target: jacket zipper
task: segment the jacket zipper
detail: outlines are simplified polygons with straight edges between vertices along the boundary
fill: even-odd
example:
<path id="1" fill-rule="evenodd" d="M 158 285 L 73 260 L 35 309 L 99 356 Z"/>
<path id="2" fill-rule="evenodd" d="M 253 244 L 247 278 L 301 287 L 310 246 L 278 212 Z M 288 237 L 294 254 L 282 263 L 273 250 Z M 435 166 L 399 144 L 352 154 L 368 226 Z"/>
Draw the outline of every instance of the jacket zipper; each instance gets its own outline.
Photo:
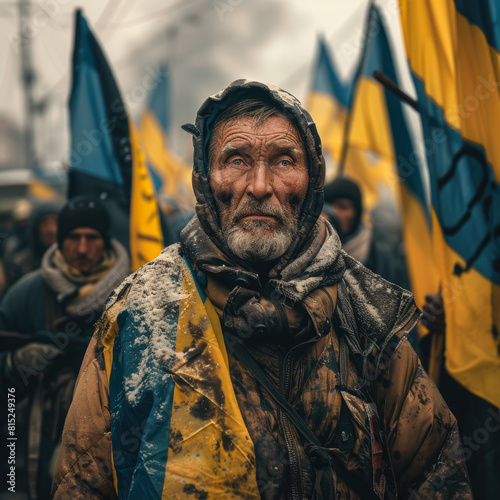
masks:
<path id="1" fill-rule="evenodd" d="M 292 475 L 291 480 L 291 486 L 292 500 L 302 500 L 301 485 L 302 474 L 295 440 L 291 431 L 291 424 L 284 412 L 280 408 L 279 412 L 280 420 L 283 430 L 290 463 L 290 467 Z M 318 339 L 311 339 L 295 346 L 286 353 L 283 361 L 282 376 L 281 393 L 290 404 L 289 398 L 291 375 L 291 353 L 298 348 L 312 342 Z"/>
<path id="2" fill-rule="evenodd" d="M 290 423 L 284 412 L 280 409 L 280 419 L 284 433 L 285 443 L 287 448 L 290 468 L 291 472 L 291 488 L 292 500 L 301 500 L 302 496 L 300 492 L 300 482 L 301 474 L 300 465 L 296 443 L 293 436 Z M 291 363 L 289 352 L 285 356 L 283 364 L 283 382 L 281 391 L 283 396 L 288 400 L 290 383 Z"/>

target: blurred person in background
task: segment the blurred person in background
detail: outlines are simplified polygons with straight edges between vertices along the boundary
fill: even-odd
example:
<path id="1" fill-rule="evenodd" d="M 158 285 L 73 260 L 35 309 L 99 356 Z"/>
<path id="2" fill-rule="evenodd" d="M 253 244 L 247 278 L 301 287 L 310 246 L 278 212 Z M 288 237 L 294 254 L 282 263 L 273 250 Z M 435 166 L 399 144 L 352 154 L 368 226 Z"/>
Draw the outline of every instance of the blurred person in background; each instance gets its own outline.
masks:
<path id="1" fill-rule="evenodd" d="M 11 254 L 24 248 L 28 245 L 28 233 L 27 228 L 29 219 L 33 210 L 33 204 L 28 200 L 24 198 L 20 198 L 15 204 L 11 214 L 11 219 L 10 226 L 8 229 L 8 233 L 3 245 L 2 252 L 3 256 Z"/>
<path id="2" fill-rule="evenodd" d="M 342 248 L 350 255 L 360 262 L 366 267 L 387 280 L 404 288 L 409 288 L 409 283 L 404 258 L 399 249 L 390 247 L 385 241 L 381 241 L 374 237 L 373 227 L 363 221 L 363 210 L 362 193 L 357 183 L 347 177 L 340 177 L 327 184 L 324 189 L 325 197 L 325 204 L 333 213 L 336 217 L 341 230 L 339 234 L 342 244 Z"/>
<path id="3" fill-rule="evenodd" d="M 17 445 L 16 469 L 17 493 L 26 487 L 30 499 L 49 499 L 54 465 L 64 422 L 72 397 L 75 382 L 81 362 L 94 328 L 94 324 L 102 312 L 105 301 L 110 293 L 129 274 L 129 257 L 122 245 L 110 237 L 110 218 L 100 200 L 88 197 L 78 197 L 68 202 L 59 213 L 56 240 L 43 255 L 41 268 L 24 276 L 9 289 L 0 304 L 0 332 L 1 344 L 0 363 L 0 386 L 4 395 L 13 388 L 16 399 L 16 429 Z M 38 224 L 40 245 L 49 243 L 54 225 Z"/>
<path id="4" fill-rule="evenodd" d="M 45 251 L 56 241 L 57 231 L 57 215 L 63 204 L 56 202 L 38 202 L 33 207 L 33 209 L 25 226 L 24 233 L 20 230 L 6 242 L 6 248 L 4 254 L 4 262 L 8 286 L 12 286 L 18 279 L 29 272 L 39 268 Z"/>

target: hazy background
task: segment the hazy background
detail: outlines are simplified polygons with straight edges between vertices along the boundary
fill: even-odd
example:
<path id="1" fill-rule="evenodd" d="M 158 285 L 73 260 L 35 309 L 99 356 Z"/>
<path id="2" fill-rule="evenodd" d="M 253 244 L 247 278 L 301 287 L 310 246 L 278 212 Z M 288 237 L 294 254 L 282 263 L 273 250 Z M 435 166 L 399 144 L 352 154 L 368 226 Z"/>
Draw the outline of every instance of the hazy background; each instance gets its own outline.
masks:
<path id="1" fill-rule="evenodd" d="M 196 111 L 203 100 L 237 78 L 254 78 L 277 84 L 304 101 L 311 81 L 318 35 L 322 34 L 328 42 L 340 74 L 346 78 L 353 70 L 358 60 L 363 38 L 363 25 L 369 0 L 320 0 L 314 1 L 290 0 L 172 0 L 162 3 L 150 0 L 110 0 L 106 2 L 87 0 L 83 5 L 73 0 L 41 0 L 24 4 L 30 11 L 23 36 L 30 39 L 34 77 L 33 90 L 38 112 L 33 118 L 36 156 L 43 162 L 66 162 L 69 145 L 67 104 L 71 77 L 70 61 L 74 34 L 74 9 L 81 5 L 88 22 L 106 54 L 133 118 L 137 119 L 148 98 L 142 82 L 162 63 L 168 63 L 171 80 L 171 135 L 174 149 L 188 160 L 190 155 L 189 136 L 180 130 L 180 125 L 194 120 Z M 19 2 L 0 0 L 0 31 L 2 38 L 0 49 L 0 137 L 0 149 L 11 143 L 6 138 L 10 130 L 21 131 L 25 120 L 21 79 L 21 56 L 19 48 Z M 400 58 L 403 58 L 396 0 L 381 0 L 376 2 L 381 8 Z M 412 93 L 408 76 L 402 73 L 406 90 Z"/>

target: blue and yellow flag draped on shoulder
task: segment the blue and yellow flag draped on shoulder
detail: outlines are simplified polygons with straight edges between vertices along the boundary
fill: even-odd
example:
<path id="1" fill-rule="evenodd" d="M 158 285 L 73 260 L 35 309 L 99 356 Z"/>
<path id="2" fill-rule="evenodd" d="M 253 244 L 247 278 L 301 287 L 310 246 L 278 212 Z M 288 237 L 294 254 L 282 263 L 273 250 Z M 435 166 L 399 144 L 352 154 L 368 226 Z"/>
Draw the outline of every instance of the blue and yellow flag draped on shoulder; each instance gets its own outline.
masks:
<path id="1" fill-rule="evenodd" d="M 500 30 L 498 14 L 500 7 L 499 1 L 425 0 L 419 1 L 399 0 L 406 51 L 417 93 L 425 139 L 431 189 L 433 240 L 446 314 L 446 368 L 453 377 L 471 392 L 500 407 L 500 239 L 500 142 L 498 138 L 500 110 L 500 57 L 499 48 Z"/>
<path id="2" fill-rule="evenodd" d="M 312 78 L 311 87 L 307 99 L 307 108 L 315 122 L 317 129 L 322 141 L 323 150 L 326 157 L 327 181 L 334 177 L 340 159 L 346 121 L 350 103 L 351 87 L 349 83 L 341 81 L 338 75 L 327 45 L 324 39 L 320 38 L 318 42 L 318 51 Z"/>
<path id="3" fill-rule="evenodd" d="M 139 128 L 140 144 L 143 151 L 154 182 L 156 192 L 165 194 L 175 199 L 183 209 L 191 209 L 194 205 L 194 196 L 192 188 L 192 169 L 185 164 L 172 150 L 168 141 L 170 106 L 170 88 L 168 67 L 160 66 L 155 82 L 155 86 L 151 92 L 148 105 L 142 116 Z"/>
<path id="4" fill-rule="evenodd" d="M 76 10 L 75 37 L 73 53 L 73 77 L 69 104 L 70 114 L 71 146 L 68 197 L 79 195 L 105 196 L 115 228 L 114 235 L 130 248 L 132 268 L 136 269 L 146 262 L 156 257 L 163 247 L 158 205 L 143 158 L 139 151 L 133 125 L 129 118 L 113 74 L 104 54 L 80 10 Z"/>
<path id="5" fill-rule="evenodd" d="M 170 246 L 151 265 L 144 269 L 141 278 L 156 285 L 144 291 L 142 286 L 126 290 L 130 283 L 126 281 L 117 302 L 107 311 L 111 324 L 103 340 L 105 364 L 109 383 L 113 458 L 115 485 L 119 498 L 127 499 L 146 498 L 151 500 L 189 497 L 211 499 L 260 498 L 257 485 L 255 451 L 236 399 L 229 372 L 227 356 L 218 316 L 209 300 L 194 279 L 188 263 L 180 256 L 178 246 Z"/>

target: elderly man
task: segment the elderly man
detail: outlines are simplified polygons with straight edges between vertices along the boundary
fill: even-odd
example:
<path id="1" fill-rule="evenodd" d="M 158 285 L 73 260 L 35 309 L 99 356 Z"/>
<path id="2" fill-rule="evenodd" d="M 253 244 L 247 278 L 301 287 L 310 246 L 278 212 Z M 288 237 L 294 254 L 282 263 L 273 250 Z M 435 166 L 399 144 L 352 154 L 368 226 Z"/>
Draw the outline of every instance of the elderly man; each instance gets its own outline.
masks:
<path id="1" fill-rule="evenodd" d="M 112 296 L 84 360 L 64 432 L 63 443 L 53 489 L 56 499 L 69 498 L 317 499 L 336 498 L 471 498 L 467 475 L 461 456 L 455 420 L 404 338 L 420 318 L 411 294 L 373 274 L 341 250 L 338 235 L 320 215 L 323 203 L 324 160 L 314 122 L 294 97 L 278 88 L 258 82 L 238 80 L 201 106 L 195 125 L 184 126 L 194 137 L 194 188 L 197 198 L 197 214 L 181 234 L 181 243 L 168 247 L 160 256 L 126 280 Z"/>
<path id="2" fill-rule="evenodd" d="M 129 258 L 123 246 L 109 237 L 110 219 L 103 205 L 95 198 L 79 197 L 68 202 L 60 211 L 57 240 L 43 256 L 41 269 L 28 274 L 10 288 L 0 305 L 0 331 L 3 351 L 0 355 L 0 380 L 4 399 L 15 402 L 15 418 L 9 418 L 9 435 L 16 439 L 15 462 L 1 461 L 5 466 L 14 465 L 17 486 L 12 490 L 19 494 L 28 488 L 30 498 L 49 499 L 56 455 L 79 368 L 93 331 L 94 323 L 102 313 L 105 299 L 129 273 Z"/>

